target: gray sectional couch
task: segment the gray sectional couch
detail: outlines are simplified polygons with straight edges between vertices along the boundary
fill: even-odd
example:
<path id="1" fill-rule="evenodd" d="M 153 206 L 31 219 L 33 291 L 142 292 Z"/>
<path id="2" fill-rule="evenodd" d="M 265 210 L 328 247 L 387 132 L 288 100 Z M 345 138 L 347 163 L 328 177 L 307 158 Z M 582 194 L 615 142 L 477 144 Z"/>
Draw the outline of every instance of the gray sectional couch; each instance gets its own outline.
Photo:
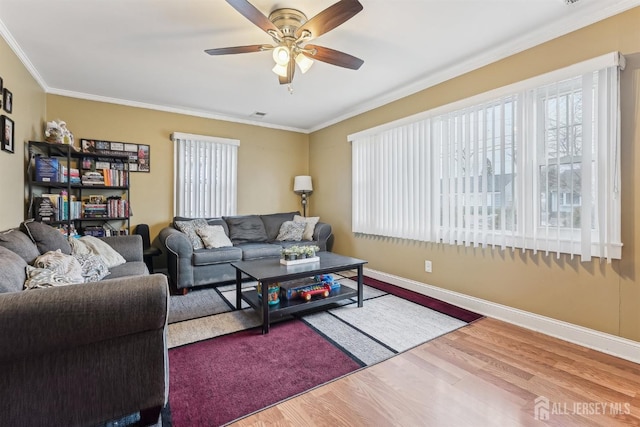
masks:
<path id="1" fill-rule="evenodd" d="M 111 273 L 103 280 L 96 282 L 27 290 L 22 290 L 26 279 L 26 266 L 38 256 L 50 250 L 70 251 L 69 242 L 57 231 L 44 223 L 23 223 L 20 228 L 0 232 L 0 352 L 0 417 L 4 425 L 51 425 L 80 426 L 95 425 L 140 412 L 143 425 L 155 423 L 168 395 L 168 363 L 166 341 L 168 306 L 168 285 L 165 275 L 149 275 L 143 260 L 142 239 L 136 235 L 103 239 L 123 256 L 127 262 L 111 269 Z"/>
<path id="2" fill-rule="evenodd" d="M 316 245 L 323 251 L 330 251 L 333 240 L 332 228 L 329 224 L 321 222 L 316 223 L 311 240 L 291 241 L 280 241 L 276 240 L 282 224 L 286 221 L 292 221 L 299 211 L 261 215 L 246 215 L 204 219 L 208 225 L 220 225 L 234 246 L 226 247 L 194 249 L 193 245 L 185 233 L 177 229 L 176 222 L 194 220 L 190 218 L 175 217 L 173 223 L 159 232 L 159 238 L 167 258 L 167 266 L 172 287 L 184 293 L 190 288 L 205 285 L 234 281 L 236 276 L 235 269 L 229 264 L 235 261 L 265 258 L 279 258 L 283 248 L 298 245 Z"/>

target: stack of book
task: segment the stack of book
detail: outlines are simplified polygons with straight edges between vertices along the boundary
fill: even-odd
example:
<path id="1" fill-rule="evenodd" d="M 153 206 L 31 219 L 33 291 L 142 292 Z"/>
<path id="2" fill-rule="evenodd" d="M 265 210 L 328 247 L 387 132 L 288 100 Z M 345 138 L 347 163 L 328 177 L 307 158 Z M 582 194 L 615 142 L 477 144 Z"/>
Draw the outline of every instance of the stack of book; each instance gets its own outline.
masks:
<path id="1" fill-rule="evenodd" d="M 102 174 L 98 172 L 92 172 L 88 171 L 90 172 L 85 172 L 82 177 L 82 185 L 99 185 L 104 186 L 105 182 L 104 178 Z"/>
<path id="2" fill-rule="evenodd" d="M 84 203 L 83 208 L 83 218 L 106 218 L 110 217 L 108 209 L 108 205 L 104 203 Z"/>
<path id="3" fill-rule="evenodd" d="M 66 183 L 70 176 L 70 180 L 71 184 L 80 184 L 81 180 L 79 170 L 76 168 L 70 168 L 70 174 L 65 165 L 61 165 L 59 169 L 59 182 Z"/>

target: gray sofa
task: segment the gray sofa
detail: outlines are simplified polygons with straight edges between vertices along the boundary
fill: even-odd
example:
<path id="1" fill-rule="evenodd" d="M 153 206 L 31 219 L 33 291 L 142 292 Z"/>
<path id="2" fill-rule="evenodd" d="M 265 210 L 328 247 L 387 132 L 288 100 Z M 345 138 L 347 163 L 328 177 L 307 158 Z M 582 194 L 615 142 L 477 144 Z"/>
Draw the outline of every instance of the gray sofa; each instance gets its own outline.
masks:
<path id="1" fill-rule="evenodd" d="M 292 221 L 299 211 L 261 215 L 244 215 L 205 219 L 208 225 L 220 225 L 233 244 L 232 247 L 194 249 L 192 243 L 184 232 L 177 229 L 175 221 L 188 221 L 192 218 L 175 217 L 173 223 L 160 231 L 159 238 L 167 258 L 168 272 L 172 287 L 183 294 L 193 287 L 235 281 L 236 274 L 235 269 L 229 264 L 235 261 L 265 258 L 279 258 L 283 248 L 293 246 L 316 245 L 323 251 L 330 251 L 333 241 L 332 227 L 327 223 L 319 222 L 315 225 L 312 240 L 292 241 L 281 241 L 275 240 L 284 221 Z"/>
<path id="2" fill-rule="evenodd" d="M 0 232 L 0 402 L 0 418 L 4 425 L 50 425 L 83 426 L 100 424 L 139 412 L 142 426 L 155 423 L 168 397 L 168 362 L 166 340 L 168 305 L 168 285 L 165 275 L 149 275 L 142 256 L 142 239 L 136 235 L 103 239 L 126 259 L 127 263 L 113 268 L 103 281 L 22 291 L 26 276 L 26 265 L 40 254 L 55 249 L 69 250 L 67 240 L 57 231 L 45 224 L 27 223 L 16 229 Z"/>

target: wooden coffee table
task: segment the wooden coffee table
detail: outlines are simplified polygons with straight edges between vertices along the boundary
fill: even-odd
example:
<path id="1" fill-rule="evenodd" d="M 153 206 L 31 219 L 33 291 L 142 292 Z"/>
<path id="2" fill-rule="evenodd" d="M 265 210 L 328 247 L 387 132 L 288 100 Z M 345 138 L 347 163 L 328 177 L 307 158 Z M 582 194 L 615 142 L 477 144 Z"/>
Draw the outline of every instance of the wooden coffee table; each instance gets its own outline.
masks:
<path id="1" fill-rule="evenodd" d="M 363 266 L 367 261 L 339 255 L 329 252 L 318 252 L 319 261 L 308 263 L 285 266 L 280 264 L 279 259 L 273 258 L 234 262 L 230 264 L 236 268 L 236 310 L 241 309 L 241 303 L 244 299 L 250 306 L 259 311 L 261 310 L 263 319 L 262 333 L 266 335 L 269 331 L 270 317 L 286 315 L 327 305 L 345 299 L 357 296 L 358 307 L 363 307 Z M 352 269 L 357 269 L 357 290 L 342 285 L 339 289 L 332 291 L 328 297 L 316 299 L 310 301 L 281 299 L 278 305 L 268 305 L 268 292 L 269 284 L 310 277 L 321 274 L 333 273 Z M 257 290 L 250 290 L 242 292 L 242 273 L 262 283 L 261 289 L 263 293 L 259 299 Z"/>

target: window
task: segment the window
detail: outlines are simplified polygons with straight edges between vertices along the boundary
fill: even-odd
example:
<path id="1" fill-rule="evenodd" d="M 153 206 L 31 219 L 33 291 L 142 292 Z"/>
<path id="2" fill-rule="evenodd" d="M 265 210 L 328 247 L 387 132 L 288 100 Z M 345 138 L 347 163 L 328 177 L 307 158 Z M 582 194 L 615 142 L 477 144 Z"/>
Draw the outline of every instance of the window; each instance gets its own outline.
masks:
<path id="1" fill-rule="evenodd" d="M 624 58 L 614 53 L 392 123 L 351 135 L 353 167 L 353 206 L 352 231 L 359 233 L 453 244 L 519 248 L 577 255 L 585 262 L 596 256 L 610 260 L 621 256 L 619 181 L 619 69 L 624 65 Z"/>
<path id="2" fill-rule="evenodd" d="M 237 200 L 237 153 L 240 142 L 236 140 L 205 136 L 180 133 L 173 133 L 171 137 L 174 144 L 174 207 L 175 215 L 192 218 L 205 218 L 236 214 Z"/>

